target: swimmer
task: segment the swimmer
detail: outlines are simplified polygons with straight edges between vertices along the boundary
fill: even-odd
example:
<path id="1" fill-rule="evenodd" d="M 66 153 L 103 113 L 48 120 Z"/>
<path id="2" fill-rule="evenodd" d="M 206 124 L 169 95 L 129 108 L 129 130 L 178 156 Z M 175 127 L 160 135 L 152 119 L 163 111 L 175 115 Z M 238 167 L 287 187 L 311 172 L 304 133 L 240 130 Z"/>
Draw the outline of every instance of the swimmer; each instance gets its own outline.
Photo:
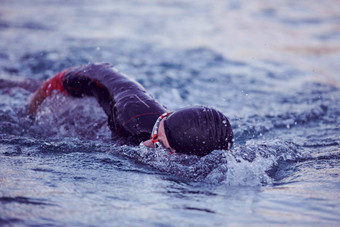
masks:
<path id="1" fill-rule="evenodd" d="M 120 72 L 111 65 L 107 63 L 100 64 L 91 64 L 73 67 L 57 74 L 53 77 L 42 84 L 35 93 L 28 106 L 28 110 L 30 115 L 34 116 L 38 108 L 43 101 L 54 92 L 59 92 L 73 97 L 94 96 L 108 117 L 108 124 L 113 135 L 124 139 L 126 144 L 135 145 L 139 145 L 142 141 L 146 147 L 157 148 L 159 147 L 167 149 L 172 153 L 181 153 L 200 156 L 206 155 L 210 153 L 214 150 L 227 150 L 231 149 L 233 142 L 233 132 L 231 126 L 227 117 L 216 109 L 202 106 L 185 108 L 172 112 L 155 100 L 145 89 L 142 85 Z"/>

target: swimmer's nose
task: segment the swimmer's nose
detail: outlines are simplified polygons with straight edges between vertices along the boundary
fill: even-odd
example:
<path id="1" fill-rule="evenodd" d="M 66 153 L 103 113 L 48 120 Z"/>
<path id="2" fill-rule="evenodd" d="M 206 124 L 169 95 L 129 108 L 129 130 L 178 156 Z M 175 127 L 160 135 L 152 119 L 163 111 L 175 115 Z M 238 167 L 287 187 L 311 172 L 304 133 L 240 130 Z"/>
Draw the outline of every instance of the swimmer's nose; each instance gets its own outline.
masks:
<path id="1" fill-rule="evenodd" d="M 152 143 L 152 139 L 150 139 L 148 140 L 143 142 L 145 146 L 151 148 L 155 148 L 154 144 Z"/>

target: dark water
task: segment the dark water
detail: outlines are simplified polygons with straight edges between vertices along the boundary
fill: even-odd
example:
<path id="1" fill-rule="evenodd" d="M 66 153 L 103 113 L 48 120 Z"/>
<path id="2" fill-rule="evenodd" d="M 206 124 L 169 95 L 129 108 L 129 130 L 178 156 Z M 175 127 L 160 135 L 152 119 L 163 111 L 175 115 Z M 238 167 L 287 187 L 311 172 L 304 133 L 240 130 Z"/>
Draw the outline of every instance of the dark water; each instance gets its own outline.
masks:
<path id="1" fill-rule="evenodd" d="M 269 1 L 163 1 L 0 1 L 0 226 L 23 225 L 144 226 L 309 225 L 336 226 L 340 224 L 340 82 L 339 78 L 340 42 L 340 9 L 336 1 L 282 1 L 273 3 Z M 151 151 L 141 147 L 117 146 L 111 138 L 104 113 L 92 98 L 74 99 L 55 94 L 44 102 L 34 122 L 25 115 L 25 104 L 41 81 L 68 67 L 89 62 L 110 62 L 120 70 L 133 76 L 148 89 L 151 94 L 171 109 L 194 105 L 206 105 L 218 108 L 230 118 L 235 135 L 235 144 L 231 152 L 216 151 L 202 158 L 183 155 L 171 155 L 161 150 Z"/>

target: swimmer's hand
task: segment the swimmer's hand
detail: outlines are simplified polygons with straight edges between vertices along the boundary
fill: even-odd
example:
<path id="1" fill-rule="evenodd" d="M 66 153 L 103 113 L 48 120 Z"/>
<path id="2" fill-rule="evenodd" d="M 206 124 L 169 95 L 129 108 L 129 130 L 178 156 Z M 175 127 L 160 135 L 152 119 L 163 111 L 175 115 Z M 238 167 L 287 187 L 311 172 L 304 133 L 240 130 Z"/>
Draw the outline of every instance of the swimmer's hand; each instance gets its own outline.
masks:
<path id="1" fill-rule="evenodd" d="M 42 87 L 40 87 L 35 93 L 33 97 L 29 102 L 27 105 L 27 111 L 31 118 L 35 118 L 36 112 L 38 108 L 45 99 L 47 97 L 46 93 Z"/>

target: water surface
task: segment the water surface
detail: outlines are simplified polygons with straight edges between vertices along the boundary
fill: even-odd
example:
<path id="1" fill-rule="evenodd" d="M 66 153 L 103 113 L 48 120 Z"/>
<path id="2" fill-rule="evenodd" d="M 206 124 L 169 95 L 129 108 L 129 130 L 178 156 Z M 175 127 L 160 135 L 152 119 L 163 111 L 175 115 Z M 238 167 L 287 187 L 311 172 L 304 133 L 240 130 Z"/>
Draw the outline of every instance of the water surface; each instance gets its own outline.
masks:
<path id="1" fill-rule="evenodd" d="M 15 1 L 1 1 L 0 21 L 0 226 L 29 225 L 139 226 L 284 225 L 312 225 L 335 226 L 340 224 L 340 146 L 340 99 L 339 70 L 340 48 L 339 35 L 340 9 L 336 1 L 281 1 L 273 3 L 269 1 L 173 1 L 169 2 L 159 1 L 44 1 L 36 0 L 25 2 Z M 235 134 L 235 143 L 231 152 L 215 151 L 202 158 L 184 155 L 171 155 L 162 150 L 151 151 L 144 148 L 116 145 L 106 124 L 106 115 L 92 98 L 76 99 L 56 94 L 47 99 L 41 107 L 35 120 L 29 119 L 25 113 L 26 102 L 41 81 L 68 67 L 90 62 L 109 62 L 144 85 L 155 98 L 173 110 L 186 106 L 205 105 L 216 107 L 229 117 Z M 25 90 L 18 83 L 25 84 Z"/>

